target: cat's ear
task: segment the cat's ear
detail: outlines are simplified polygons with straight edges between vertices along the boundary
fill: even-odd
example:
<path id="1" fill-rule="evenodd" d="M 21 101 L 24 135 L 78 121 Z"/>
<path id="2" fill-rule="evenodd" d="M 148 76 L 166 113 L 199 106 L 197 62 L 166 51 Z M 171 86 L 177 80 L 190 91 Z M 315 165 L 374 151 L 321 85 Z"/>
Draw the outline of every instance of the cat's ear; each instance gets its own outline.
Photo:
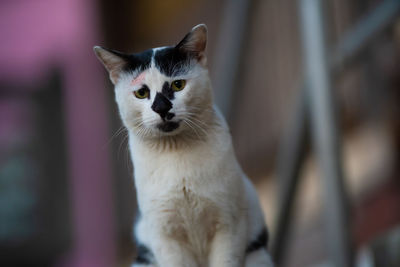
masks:
<path id="1" fill-rule="evenodd" d="M 195 57 L 201 65 L 206 66 L 206 61 L 207 61 L 206 57 L 205 52 L 207 41 L 207 26 L 204 24 L 199 24 L 192 29 L 182 40 L 176 47 L 182 51 L 191 55 Z"/>
<path id="2" fill-rule="evenodd" d="M 117 83 L 121 72 L 127 63 L 125 58 L 127 56 L 117 51 L 112 50 L 104 48 L 99 46 L 95 46 L 93 49 L 96 55 L 105 67 L 109 73 L 110 79 L 114 85 Z"/>

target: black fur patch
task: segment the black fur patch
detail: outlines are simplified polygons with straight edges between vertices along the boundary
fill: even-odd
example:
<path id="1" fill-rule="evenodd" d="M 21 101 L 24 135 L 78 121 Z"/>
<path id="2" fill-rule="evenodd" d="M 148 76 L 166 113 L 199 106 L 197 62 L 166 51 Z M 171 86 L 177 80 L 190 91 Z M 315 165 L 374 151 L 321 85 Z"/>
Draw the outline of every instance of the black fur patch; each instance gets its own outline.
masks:
<path id="1" fill-rule="evenodd" d="M 170 120 L 175 117 L 175 113 L 168 112 L 166 115 L 166 120 Z"/>
<path id="2" fill-rule="evenodd" d="M 156 67 L 160 70 L 160 72 L 167 76 L 171 77 L 184 74 L 188 71 L 188 66 L 192 58 L 191 56 L 177 48 L 173 47 L 169 47 L 156 51 L 154 56 L 155 62 Z"/>
<path id="3" fill-rule="evenodd" d="M 166 119 L 165 118 L 168 112 L 172 107 L 172 104 L 164 94 L 157 92 L 156 96 L 153 103 L 151 107 L 153 111 L 154 111 L 160 115 L 162 119 Z"/>
<path id="4" fill-rule="evenodd" d="M 178 128 L 179 127 L 179 123 L 177 122 L 169 121 L 165 121 L 167 122 L 164 122 L 158 125 L 158 128 L 162 131 L 166 132 L 170 132 Z"/>
<path id="5" fill-rule="evenodd" d="M 250 243 L 247 247 L 246 249 L 246 253 L 250 253 L 259 249 L 263 248 L 267 248 L 268 242 L 268 233 L 266 228 L 263 228 L 263 229 L 256 239 L 251 242 Z"/>
<path id="6" fill-rule="evenodd" d="M 153 260 L 153 255 L 151 252 L 146 246 L 139 244 L 137 247 L 137 255 L 135 261 L 135 263 L 142 264 L 151 264 Z"/>
<path id="7" fill-rule="evenodd" d="M 162 90 L 162 94 L 167 97 L 167 98 L 171 100 L 174 99 L 174 92 L 172 88 L 171 87 L 168 82 L 165 82 L 163 85 Z"/>
<path id="8" fill-rule="evenodd" d="M 124 68 L 125 71 L 136 71 L 136 70 L 140 72 L 150 67 L 152 56 L 154 51 L 150 49 L 140 53 L 128 55 L 124 55 L 124 59 L 126 60 L 126 64 Z"/>

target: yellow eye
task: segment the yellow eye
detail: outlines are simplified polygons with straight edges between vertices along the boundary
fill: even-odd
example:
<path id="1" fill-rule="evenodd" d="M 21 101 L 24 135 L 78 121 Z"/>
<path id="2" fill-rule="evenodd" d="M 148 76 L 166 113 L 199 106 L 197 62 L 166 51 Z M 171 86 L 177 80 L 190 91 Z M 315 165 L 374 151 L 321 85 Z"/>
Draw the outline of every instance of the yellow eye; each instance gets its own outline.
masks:
<path id="1" fill-rule="evenodd" d="M 145 87 L 142 87 L 142 88 L 135 91 L 134 92 L 135 97 L 139 98 L 137 99 L 142 99 L 150 97 L 149 96 L 149 89 Z"/>
<path id="2" fill-rule="evenodd" d="M 184 80 L 177 80 L 173 81 L 171 86 L 174 92 L 175 91 L 182 91 L 180 90 L 184 89 L 185 85 L 186 85 L 186 81 Z"/>

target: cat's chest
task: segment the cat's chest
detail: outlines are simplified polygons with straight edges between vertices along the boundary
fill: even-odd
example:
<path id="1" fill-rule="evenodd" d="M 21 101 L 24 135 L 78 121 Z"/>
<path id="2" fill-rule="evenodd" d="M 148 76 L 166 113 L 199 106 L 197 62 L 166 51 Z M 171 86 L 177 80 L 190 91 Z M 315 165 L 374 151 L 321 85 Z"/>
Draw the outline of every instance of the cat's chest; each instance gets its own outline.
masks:
<path id="1" fill-rule="evenodd" d="M 189 187 L 183 183 L 180 188 L 180 192 L 175 192 L 164 199 L 155 200 L 153 203 L 157 205 L 158 214 L 156 215 L 160 221 L 163 221 L 163 232 L 168 236 L 178 241 L 194 247 L 196 251 L 206 251 L 210 242 L 221 225 L 221 210 L 213 200 L 197 194 Z"/>
<path id="2" fill-rule="evenodd" d="M 204 151 L 193 151 L 187 154 L 153 155 L 152 160 L 148 160 L 145 156 L 134 162 L 135 166 L 135 182 L 137 191 L 138 203 L 143 212 L 154 209 L 154 204 L 163 205 L 164 210 L 176 210 L 181 214 L 189 214 L 192 219 L 197 214 L 207 213 L 214 214 L 214 210 L 225 205 L 227 200 L 232 201 L 232 187 L 237 179 L 233 172 L 222 156 L 217 153 L 212 153 L 212 149 L 208 149 L 208 157 Z"/>
<path id="3" fill-rule="evenodd" d="M 219 170 L 222 165 L 220 157 L 206 149 L 197 149 L 192 151 L 186 151 L 186 153 L 150 154 L 141 153 L 139 157 L 135 157 L 134 163 L 135 171 L 135 179 L 140 190 L 144 187 L 156 188 L 161 187 L 166 190 L 173 190 L 182 185 L 182 179 L 186 179 L 190 183 L 191 190 L 196 190 L 203 185 L 200 183 L 196 185 L 196 181 L 202 181 L 202 183 L 219 175 Z"/>

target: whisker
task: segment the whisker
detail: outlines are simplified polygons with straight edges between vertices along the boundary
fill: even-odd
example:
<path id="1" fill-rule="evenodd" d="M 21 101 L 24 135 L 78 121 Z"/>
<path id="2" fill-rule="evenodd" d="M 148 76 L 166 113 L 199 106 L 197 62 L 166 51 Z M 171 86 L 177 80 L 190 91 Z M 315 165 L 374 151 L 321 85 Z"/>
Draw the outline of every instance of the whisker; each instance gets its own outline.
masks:
<path id="1" fill-rule="evenodd" d="M 123 145 L 125 141 L 127 141 L 129 136 L 128 133 L 127 133 L 122 140 L 119 146 L 117 154 L 117 157 L 119 157 L 122 145 Z"/>
<path id="2" fill-rule="evenodd" d="M 207 131 L 204 129 L 194 121 L 189 118 L 186 118 L 186 122 L 187 121 L 194 127 L 200 130 L 204 135 L 205 136 L 207 136 Z"/>
<path id="3" fill-rule="evenodd" d="M 197 131 L 196 130 L 191 124 L 192 123 L 188 123 L 190 122 L 184 119 L 183 122 L 190 127 L 197 136 L 200 141 L 201 139 L 201 138 Z"/>
<path id="4" fill-rule="evenodd" d="M 113 140 L 115 138 L 120 135 L 120 134 L 126 130 L 128 130 L 124 127 L 126 126 L 121 126 L 110 138 L 103 146 L 102 149 L 103 149 L 110 144 Z"/>

